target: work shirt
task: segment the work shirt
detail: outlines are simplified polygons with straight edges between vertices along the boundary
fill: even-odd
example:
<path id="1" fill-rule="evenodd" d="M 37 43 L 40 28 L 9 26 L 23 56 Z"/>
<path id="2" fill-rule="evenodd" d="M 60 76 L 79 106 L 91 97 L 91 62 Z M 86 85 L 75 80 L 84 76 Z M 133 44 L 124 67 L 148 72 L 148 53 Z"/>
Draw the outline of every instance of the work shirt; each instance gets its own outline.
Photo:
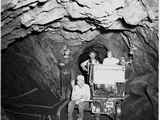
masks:
<path id="1" fill-rule="evenodd" d="M 86 84 L 85 84 L 81 87 L 77 85 L 74 85 L 73 88 L 72 93 L 71 100 L 76 100 L 78 105 L 79 101 L 80 102 L 86 101 L 90 99 L 90 89 L 88 85 Z"/>
<path id="2" fill-rule="evenodd" d="M 112 57 L 108 57 L 110 58 L 106 58 L 103 60 L 103 64 L 106 65 L 117 65 L 119 63 L 119 59 Z"/>

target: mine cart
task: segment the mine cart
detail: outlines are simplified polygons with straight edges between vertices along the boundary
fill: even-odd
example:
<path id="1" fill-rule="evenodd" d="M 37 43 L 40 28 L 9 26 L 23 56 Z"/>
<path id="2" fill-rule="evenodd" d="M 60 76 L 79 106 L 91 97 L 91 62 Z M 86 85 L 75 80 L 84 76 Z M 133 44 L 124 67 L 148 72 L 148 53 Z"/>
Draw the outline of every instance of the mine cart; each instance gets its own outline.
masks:
<path id="1" fill-rule="evenodd" d="M 125 92 L 125 66 L 121 65 L 107 65 L 99 64 L 97 65 L 90 65 L 89 81 L 89 84 L 91 92 L 91 99 L 87 101 L 89 104 L 89 105 L 85 111 L 90 113 L 92 117 L 96 118 L 96 120 L 100 120 L 101 117 L 105 117 L 105 119 L 108 118 L 110 120 L 120 120 L 122 112 L 121 107 L 123 102 L 127 96 Z M 59 109 L 57 113 L 58 119 L 59 120 L 65 120 L 67 116 L 65 116 L 65 114 L 67 110 L 67 105 L 69 101 L 66 101 Z"/>
<path id="2" fill-rule="evenodd" d="M 107 116 L 114 120 L 119 120 L 121 115 L 121 105 L 122 101 L 124 101 L 127 96 L 125 92 L 125 66 L 121 65 L 112 65 L 108 66 L 108 65 L 99 64 L 97 65 L 91 65 L 91 70 L 89 80 L 90 84 L 91 92 L 90 108 L 92 113 L 100 115 L 102 114 Z"/>

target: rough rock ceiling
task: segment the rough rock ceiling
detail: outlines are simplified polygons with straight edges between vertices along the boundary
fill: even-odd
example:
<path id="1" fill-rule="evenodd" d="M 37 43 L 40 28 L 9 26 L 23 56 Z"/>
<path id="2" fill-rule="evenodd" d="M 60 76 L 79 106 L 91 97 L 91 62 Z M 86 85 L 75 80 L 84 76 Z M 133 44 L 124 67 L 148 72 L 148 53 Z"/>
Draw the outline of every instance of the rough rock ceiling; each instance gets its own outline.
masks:
<path id="1" fill-rule="evenodd" d="M 158 16 L 158 0 L 149 1 L 151 0 L 94 0 L 96 1 L 90 0 L 8 0 L 4 2 L 2 1 L 2 22 L 1 26 L 2 30 L 2 49 L 7 47 L 11 43 L 17 39 L 20 39 L 34 32 L 50 31 L 54 32 L 58 29 L 64 38 L 69 39 L 76 39 L 80 45 L 80 41 L 89 41 L 99 34 L 99 28 L 103 28 L 107 31 L 108 30 L 129 30 L 135 26 L 148 25 L 149 27 L 153 27 L 157 28 Z"/>

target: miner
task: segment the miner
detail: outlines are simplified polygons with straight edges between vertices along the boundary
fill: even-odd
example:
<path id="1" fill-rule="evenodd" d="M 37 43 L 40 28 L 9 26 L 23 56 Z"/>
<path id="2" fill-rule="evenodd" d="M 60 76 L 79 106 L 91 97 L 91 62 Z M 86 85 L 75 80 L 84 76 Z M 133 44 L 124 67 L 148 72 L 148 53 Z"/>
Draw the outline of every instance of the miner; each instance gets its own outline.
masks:
<path id="1" fill-rule="evenodd" d="M 78 75 L 77 78 L 77 84 L 76 86 L 74 79 L 71 83 L 72 87 L 72 91 L 71 100 L 68 105 L 68 120 L 73 120 L 72 114 L 74 109 L 75 105 L 77 105 L 79 110 L 79 116 L 78 120 L 83 120 L 84 114 L 85 113 L 83 113 L 86 106 L 88 106 L 88 102 L 87 102 L 90 98 L 90 89 L 88 85 L 86 84 L 85 84 L 84 80 L 84 76 L 82 75 Z"/>
<path id="2" fill-rule="evenodd" d="M 120 60 L 112 56 L 112 52 L 110 51 L 108 51 L 107 54 L 107 58 L 104 59 L 103 62 L 104 65 L 118 65 L 119 61 Z"/>
<path id="3" fill-rule="evenodd" d="M 92 51 L 89 53 L 89 59 L 81 63 L 81 65 L 82 69 L 88 73 L 87 76 L 87 80 L 88 80 L 87 82 L 88 84 L 90 80 L 93 80 L 93 65 L 95 64 L 99 64 L 99 62 L 96 58 L 96 54 L 97 56 L 96 52 Z"/>
<path id="4" fill-rule="evenodd" d="M 60 70 L 60 71 L 61 87 L 60 85 L 61 89 L 61 95 L 62 99 L 69 99 L 71 91 L 71 87 L 70 82 L 72 78 L 72 76 L 71 76 L 73 71 L 72 68 L 72 63 L 71 50 L 69 48 L 65 48 L 67 49 L 64 49 L 64 55 L 62 60 L 61 60 L 59 64 Z"/>

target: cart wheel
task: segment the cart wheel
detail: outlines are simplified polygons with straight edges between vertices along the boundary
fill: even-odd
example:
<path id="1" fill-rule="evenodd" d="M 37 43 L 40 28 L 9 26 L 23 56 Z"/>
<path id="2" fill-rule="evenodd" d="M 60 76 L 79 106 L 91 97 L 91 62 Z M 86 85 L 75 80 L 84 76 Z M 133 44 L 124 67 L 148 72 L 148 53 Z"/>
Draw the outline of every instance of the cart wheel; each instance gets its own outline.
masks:
<path id="1" fill-rule="evenodd" d="M 96 120 L 100 120 L 100 114 L 95 114 L 95 116 Z"/>

